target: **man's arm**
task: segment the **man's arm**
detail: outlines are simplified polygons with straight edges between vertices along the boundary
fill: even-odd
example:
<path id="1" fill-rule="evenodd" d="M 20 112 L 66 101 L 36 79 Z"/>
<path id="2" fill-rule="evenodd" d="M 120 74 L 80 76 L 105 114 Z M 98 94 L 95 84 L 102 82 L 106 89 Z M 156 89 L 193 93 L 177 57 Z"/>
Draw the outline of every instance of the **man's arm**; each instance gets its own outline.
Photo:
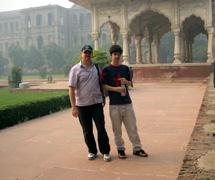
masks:
<path id="1" fill-rule="evenodd" d="M 74 90 L 75 92 L 75 87 L 71 86 L 69 86 L 69 93 L 70 101 L 72 108 L 72 115 L 77 118 L 78 116 L 78 110 L 75 103 L 75 94 Z"/>

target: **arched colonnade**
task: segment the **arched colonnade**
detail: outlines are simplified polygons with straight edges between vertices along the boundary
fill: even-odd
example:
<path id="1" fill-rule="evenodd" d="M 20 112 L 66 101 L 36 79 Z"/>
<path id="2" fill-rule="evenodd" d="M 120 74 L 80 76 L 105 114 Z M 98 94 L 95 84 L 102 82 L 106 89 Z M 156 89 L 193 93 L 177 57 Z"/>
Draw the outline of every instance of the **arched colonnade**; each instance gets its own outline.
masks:
<path id="1" fill-rule="evenodd" d="M 141 42 L 144 37 L 148 46 L 147 63 L 152 64 L 152 43 L 156 48 L 154 59 L 154 63 L 159 63 L 159 50 L 160 40 L 164 34 L 170 31 L 174 32 L 174 59 L 173 63 L 178 64 L 192 62 L 192 45 L 196 36 L 201 33 L 207 36 L 208 40 L 207 62 L 211 63 L 215 57 L 214 56 L 214 47 L 215 34 L 213 25 L 212 8 L 214 2 L 210 0 L 208 1 L 200 0 L 196 1 L 188 0 L 181 1 L 175 0 L 170 1 L 170 0 L 161 1 L 157 0 L 141 0 L 137 1 L 133 0 L 129 1 L 107 2 L 103 0 L 99 3 L 93 3 L 92 0 L 90 6 L 92 13 L 92 35 L 94 39 L 94 48 L 99 50 L 99 40 L 101 33 L 101 29 L 104 24 L 108 23 L 110 28 L 111 38 L 112 44 L 117 44 L 120 35 L 122 36 L 123 44 L 123 64 L 129 64 L 130 62 L 129 46 L 131 42 L 131 38 L 135 37 L 136 55 L 136 64 L 142 64 L 142 55 Z M 89 1 L 85 0 L 85 3 Z M 73 0 L 72 2 L 77 3 Z"/>

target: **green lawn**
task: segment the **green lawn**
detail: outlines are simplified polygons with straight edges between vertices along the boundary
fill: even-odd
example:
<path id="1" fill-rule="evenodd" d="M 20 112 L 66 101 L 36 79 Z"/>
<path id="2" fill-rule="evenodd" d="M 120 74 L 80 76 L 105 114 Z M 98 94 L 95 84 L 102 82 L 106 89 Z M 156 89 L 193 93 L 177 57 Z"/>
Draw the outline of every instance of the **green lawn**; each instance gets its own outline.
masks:
<path id="1" fill-rule="evenodd" d="M 45 99 L 49 98 L 63 95 L 67 95 L 69 93 L 64 91 L 63 92 L 59 92 L 55 91 L 51 92 L 38 92 L 20 93 L 11 93 L 8 88 L 0 88 L 0 108 L 7 106 L 19 104 L 26 102 L 28 102 L 32 101 Z"/>

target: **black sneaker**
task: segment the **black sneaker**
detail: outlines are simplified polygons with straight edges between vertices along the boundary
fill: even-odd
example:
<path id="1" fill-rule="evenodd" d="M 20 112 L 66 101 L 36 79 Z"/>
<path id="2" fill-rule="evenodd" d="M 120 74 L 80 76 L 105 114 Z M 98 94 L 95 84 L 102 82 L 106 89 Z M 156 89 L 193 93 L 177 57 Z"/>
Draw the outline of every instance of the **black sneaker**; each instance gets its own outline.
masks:
<path id="1" fill-rule="evenodd" d="M 118 157 L 121 159 L 126 159 L 126 155 L 124 151 L 125 150 L 118 150 Z"/>

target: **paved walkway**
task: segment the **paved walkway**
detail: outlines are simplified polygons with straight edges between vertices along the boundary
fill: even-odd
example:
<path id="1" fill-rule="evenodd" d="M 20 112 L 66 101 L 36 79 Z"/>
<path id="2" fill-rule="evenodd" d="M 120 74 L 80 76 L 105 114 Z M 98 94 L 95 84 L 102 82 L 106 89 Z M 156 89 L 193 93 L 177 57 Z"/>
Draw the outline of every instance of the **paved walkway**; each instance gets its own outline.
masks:
<path id="1" fill-rule="evenodd" d="M 71 116 L 70 109 L 17 125 L 0 131 L 0 180 L 68 180 L 73 179 L 86 180 L 129 180 L 133 179 L 138 180 L 175 180 L 178 176 L 191 134 L 197 118 L 204 94 L 206 88 L 206 84 L 196 83 L 144 83 L 142 84 L 134 84 L 134 88 L 129 90 L 131 95 L 137 118 L 138 127 L 144 150 L 149 153 L 149 157 L 143 158 L 132 155 L 131 145 L 126 134 L 123 134 L 127 149 L 126 151 L 128 158 L 124 160 L 118 159 L 116 151 L 108 111 L 109 109 L 108 104 L 105 108 L 106 126 L 110 139 L 112 160 L 111 162 L 104 162 L 100 153 L 96 160 L 90 161 L 86 159 L 87 153 L 87 149 L 84 142 L 81 128 L 77 119 Z"/>

